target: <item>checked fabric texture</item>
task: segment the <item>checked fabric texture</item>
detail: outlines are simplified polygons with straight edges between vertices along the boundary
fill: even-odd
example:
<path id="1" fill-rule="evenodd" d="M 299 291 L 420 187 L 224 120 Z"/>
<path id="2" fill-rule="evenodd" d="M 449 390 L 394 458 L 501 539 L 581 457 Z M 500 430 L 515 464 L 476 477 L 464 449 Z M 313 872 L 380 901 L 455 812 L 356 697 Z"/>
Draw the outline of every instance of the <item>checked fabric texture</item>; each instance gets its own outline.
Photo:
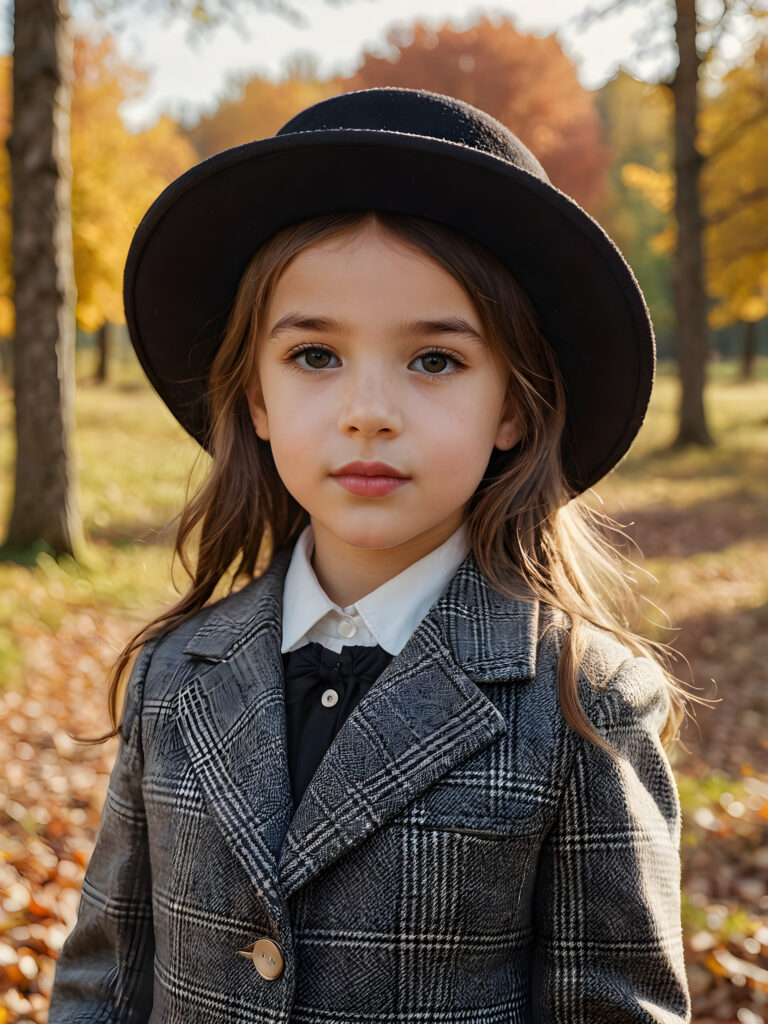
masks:
<path id="1" fill-rule="evenodd" d="M 283 668 L 280 651 L 282 586 L 291 551 L 284 548 L 261 577 L 143 648 L 131 674 L 120 743 L 75 925 L 57 961 L 49 1023 L 259 1024 L 690 1024 L 680 916 L 680 806 L 675 781 L 659 737 L 669 701 L 660 671 L 601 631 L 592 629 L 579 696 L 589 719 L 617 753 L 612 757 L 574 732 L 563 719 L 558 700 L 557 664 L 566 626 L 561 613 L 537 602 L 506 598 L 491 588 L 470 553 L 438 600 L 346 719 L 293 810 L 288 766 Z M 261 940 L 283 952 L 278 976 L 267 980 L 240 951 Z"/>

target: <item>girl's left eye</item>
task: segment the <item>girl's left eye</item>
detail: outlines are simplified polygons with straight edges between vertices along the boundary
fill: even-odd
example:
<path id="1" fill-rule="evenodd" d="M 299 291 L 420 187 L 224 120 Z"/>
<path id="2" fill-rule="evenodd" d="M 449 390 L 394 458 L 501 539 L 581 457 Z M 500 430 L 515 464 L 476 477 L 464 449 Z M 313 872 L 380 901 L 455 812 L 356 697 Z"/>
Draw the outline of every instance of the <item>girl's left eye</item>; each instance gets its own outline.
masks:
<path id="1" fill-rule="evenodd" d="M 454 355 L 449 352 L 443 352 L 441 349 L 437 348 L 429 352 L 423 352 L 414 359 L 414 362 L 421 362 L 423 368 L 431 377 L 446 377 L 458 370 L 463 366 L 462 362 Z"/>

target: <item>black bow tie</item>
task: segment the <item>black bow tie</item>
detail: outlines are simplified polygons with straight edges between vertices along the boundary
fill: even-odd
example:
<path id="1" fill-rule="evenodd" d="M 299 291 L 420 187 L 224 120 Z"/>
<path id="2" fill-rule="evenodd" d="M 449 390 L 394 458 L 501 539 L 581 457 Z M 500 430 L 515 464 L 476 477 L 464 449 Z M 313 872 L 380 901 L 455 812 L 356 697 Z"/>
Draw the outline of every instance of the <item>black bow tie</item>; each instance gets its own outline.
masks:
<path id="1" fill-rule="evenodd" d="M 286 687 L 285 703 L 295 703 L 302 700 L 315 686 L 339 684 L 370 684 L 380 675 L 393 656 L 380 646 L 344 646 L 340 652 L 336 652 L 316 642 L 312 642 L 284 655 Z"/>

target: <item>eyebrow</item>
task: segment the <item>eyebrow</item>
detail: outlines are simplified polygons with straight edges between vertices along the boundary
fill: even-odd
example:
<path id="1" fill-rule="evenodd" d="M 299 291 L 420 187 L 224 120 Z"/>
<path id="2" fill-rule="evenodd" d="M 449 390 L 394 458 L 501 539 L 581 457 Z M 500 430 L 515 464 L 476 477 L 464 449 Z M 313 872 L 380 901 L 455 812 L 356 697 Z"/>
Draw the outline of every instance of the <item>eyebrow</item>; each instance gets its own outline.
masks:
<path id="1" fill-rule="evenodd" d="M 463 336 L 484 343 L 484 339 L 472 325 L 462 317 L 451 316 L 443 318 L 404 321 L 395 326 L 396 334 L 406 335 L 429 336 L 438 334 Z M 335 333 L 344 334 L 349 332 L 348 325 L 334 318 L 317 316 L 296 312 L 290 312 L 281 317 L 272 328 L 267 340 L 274 339 L 283 333 L 292 330 L 300 330 L 319 333 Z"/>

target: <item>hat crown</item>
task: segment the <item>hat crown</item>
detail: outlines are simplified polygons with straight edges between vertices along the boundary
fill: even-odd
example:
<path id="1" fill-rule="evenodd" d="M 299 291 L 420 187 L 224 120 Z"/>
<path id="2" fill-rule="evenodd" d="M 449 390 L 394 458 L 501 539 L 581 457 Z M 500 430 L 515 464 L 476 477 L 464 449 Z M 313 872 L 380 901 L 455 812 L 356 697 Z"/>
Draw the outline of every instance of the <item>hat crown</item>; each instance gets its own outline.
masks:
<path id="1" fill-rule="evenodd" d="M 302 132 L 316 132 L 328 130 L 361 130 L 404 133 L 451 142 L 497 157 L 550 183 L 548 175 L 536 157 L 510 129 L 484 111 L 456 98 L 423 90 L 389 87 L 379 87 L 340 94 L 314 104 L 293 117 L 277 132 L 277 136 Z"/>

